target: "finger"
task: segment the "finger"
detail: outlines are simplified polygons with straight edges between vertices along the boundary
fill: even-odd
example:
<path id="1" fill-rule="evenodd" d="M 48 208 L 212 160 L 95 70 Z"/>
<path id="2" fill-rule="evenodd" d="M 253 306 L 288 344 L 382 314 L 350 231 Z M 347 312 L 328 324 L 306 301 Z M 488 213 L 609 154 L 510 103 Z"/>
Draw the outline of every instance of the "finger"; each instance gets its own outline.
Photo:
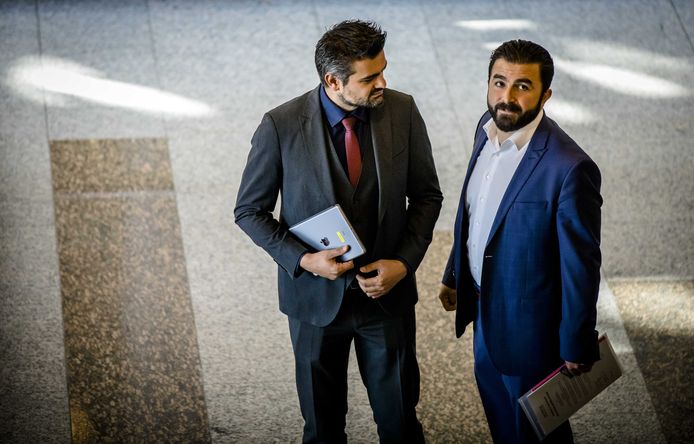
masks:
<path id="1" fill-rule="evenodd" d="M 378 271 L 379 267 L 378 261 L 366 265 L 361 267 L 359 271 L 363 273 L 368 273 L 374 271 Z"/>
<path id="2" fill-rule="evenodd" d="M 326 257 L 329 259 L 332 259 L 342 255 L 348 251 L 349 250 L 349 246 L 348 245 L 337 248 L 325 250 Z"/>
<path id="3" fill-rule="evenodd" d="M 341 273 L 343 273 L 355 267 L 353 261 L 347 261 L 349 262 L 345 262 L 337 263 L 339 269 Z"/>

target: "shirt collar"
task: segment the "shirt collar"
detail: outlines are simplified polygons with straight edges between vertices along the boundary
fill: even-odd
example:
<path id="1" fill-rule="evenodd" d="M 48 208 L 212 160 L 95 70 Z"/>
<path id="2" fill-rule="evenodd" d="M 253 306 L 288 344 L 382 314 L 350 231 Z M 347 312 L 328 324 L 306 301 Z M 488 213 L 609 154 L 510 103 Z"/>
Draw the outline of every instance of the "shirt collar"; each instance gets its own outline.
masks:
<path id="1" fill-rule="evenodd" d="M 518 150 L 523 149 L 530 141 L 541 120 L 544 115 L 544 111 L 542 109 L 535 118 L 525 126 L 515 131 L 511 135 L 502 145 L 512 144 Z M 499 131 L 492 117 L 483 127 L 489 140 L 498 151 L 502 148 L 498 142 L 498 131 Z"/>
<path id="2" fill-rule="evenodd" d="M 362 122 L 366 122 L 368 119 L 368 110 L 364 107 L 359 107 L 350 112 L 345 111 L 332 101 L 327 95 L 324 86 L 321 86 L 319 91 L 321 105 L 324 111 L 326 117 L 331 127 L 334 127 L 340 123 L 346 116 L 354 116 Z"/>

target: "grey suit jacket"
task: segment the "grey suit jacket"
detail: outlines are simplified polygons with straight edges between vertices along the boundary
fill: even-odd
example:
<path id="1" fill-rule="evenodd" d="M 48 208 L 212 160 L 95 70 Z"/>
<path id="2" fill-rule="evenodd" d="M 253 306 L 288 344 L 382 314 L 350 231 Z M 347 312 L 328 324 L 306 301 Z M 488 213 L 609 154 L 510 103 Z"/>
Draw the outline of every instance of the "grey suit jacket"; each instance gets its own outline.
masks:
<path id="1" fill-rule="evenodd" d="M 288 231 L 288 227 L 337 203 L 329 165 L 328 150 L 332 149 L 320 104 L 318 87 L 266 113 L 255 133 L 237 197 L 234 221 L 279 264 L 278 286 L 281 311 L 291 317 L 320 326 L 329 324 L 338 312 L 346 286 L 345 276 L 333 281 L 303 272 L 298 265 L 302 254 L 308 250 Z M 417 295 L 414 274 L 431 242 L 433 229 L 440 211 L 442 198 L 429 141 L 423 120 L 411 96 L 392 90 L 385 90 L 383 106 L 371 110 L 370 123 L 379 190 L 378 227 L 372 257 L 379 259 L 400 258 L 407 262 L 410 272 L 390 293 L 379 299 L 385 310 L 396 312 L 417 302 Z M 273 217 L 272 212 L 281 193 L 279 221 Z"/>

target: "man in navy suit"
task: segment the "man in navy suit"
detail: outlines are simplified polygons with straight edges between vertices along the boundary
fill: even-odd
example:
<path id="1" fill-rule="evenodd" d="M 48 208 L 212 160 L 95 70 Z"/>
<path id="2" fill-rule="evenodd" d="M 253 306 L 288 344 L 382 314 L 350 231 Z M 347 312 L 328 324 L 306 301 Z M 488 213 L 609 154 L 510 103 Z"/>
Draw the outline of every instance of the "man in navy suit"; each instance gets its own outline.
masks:
<path id="1" fill-rule="evenodd" d="M 441 206 L 442 197 L 425 125 L 412 96 L 387 88 L 384 73 L 387 63 L 384 51 L 386 33 L 375 23 L 352 20 L 333 25 L 318 41 L 314 55 L 321 85 L 266 113 L 256 131 L 240 185 L 235 211 L 236 223 L 278 263 L 279 309 L 288 316 L 296 367 L 296 381 L 302 415 L 305 421 L 303 442 L 344 443 L 347 407 L 347 368 L 352 342 L 382 443 L 424 443 L 424 435 L 415 410 L 419 397 L 419 372 L 415 351 L 415 305 L 418 297 L 414 274 L 427 250 Z M 335 204 L 340 204 L 366 248 L 366 254 L 346 263 L 337 259 L 348 250 L 343 247 L 317 252 L 309 249 L 288 231 L 289 227 Z M 272 215 L 280 192 L 282 198 L 278 219 Z"/>
<path id="2" fill-rule="evenodd" d="M 600 239 L 601 176 L 597 165 L 556 123 L 545 115 L 543 107 L 552 94 L 553 60 L 546 50 L 532 41 L 514 40 L 504 43 L 491 54 L 488 76 L 488 112 L 484 114 L 477 127 L 473 152 L 463 186 L 454 230 L 454 243 L 442 281 L 439 297 L 446 310 L 456 310 L 456 333 L 459 338 L 469 323 L 474 322 L 475 376 L 493 439 L 499 443 L 520 443 L 537 442 L 537 438 L 516 399 L 563 363 L 574 374 L 588 371 L 599 356 L 595 326 L 601 262 Z M 568 420 L 547 437 L 545 442 L 574 442 Z"/>

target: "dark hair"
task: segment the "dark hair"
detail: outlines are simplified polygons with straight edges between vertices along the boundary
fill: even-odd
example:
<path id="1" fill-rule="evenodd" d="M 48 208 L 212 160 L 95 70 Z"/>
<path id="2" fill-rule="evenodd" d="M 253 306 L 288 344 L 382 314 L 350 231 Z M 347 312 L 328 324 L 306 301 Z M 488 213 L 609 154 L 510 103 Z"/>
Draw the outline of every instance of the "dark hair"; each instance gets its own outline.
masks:
<path id="1" fill-rule="evenodd" d="M 367 58 L 374 58 L 383 50 L 386 38 L 386 32 L 381 30 L 380 26 L 373 22 L 368 22 L 357 20 L 347 20 L 335 25 L 327 31 L 316 44 L 315 55 L 315 63 L 321 82 L 325 83 L 325 75 L 332 72 L 341 82 L 346 83 L 350 75 L 354 72 L 351 66 L 353 62 Z"/>
<path id="2" fill-rule="evenodd" d="M 540 64 L 540 74 L 542 85 L 542 94 L 550 88 L 554 72 L 554 67 L 552 58 L 547 50 L 534 42 L 518 39 L 505 42 L 491 53 L 488 71 L 488 82 L 491 77 L 492 68 L 495 62 L 500 58 L 510 63 L 517 64 Z"/>

